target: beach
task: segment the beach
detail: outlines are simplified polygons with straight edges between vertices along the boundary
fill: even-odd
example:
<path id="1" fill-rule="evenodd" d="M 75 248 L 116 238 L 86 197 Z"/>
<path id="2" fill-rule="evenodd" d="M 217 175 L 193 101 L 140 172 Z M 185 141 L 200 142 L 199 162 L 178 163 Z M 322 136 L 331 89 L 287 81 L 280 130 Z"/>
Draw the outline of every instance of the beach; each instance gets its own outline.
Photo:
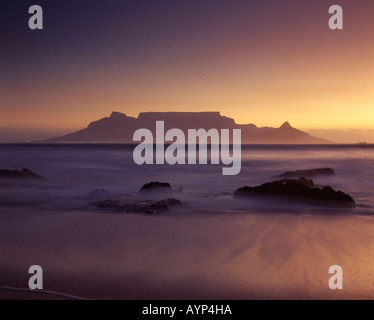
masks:
<path id="1" fill-rule="evenodd" d="M 241 175 L 233 177 L 222 177 L 219 166 L 136 166 L 131 160 L 131 146 L 71 146 L 3 145 L 1 149 L 1 168 L 30 168 L 47 179 L 43 181 L 22 183 L 2 181 L 0 187 L 0 298 L 5 299 L 231 299 L 372 299 L 374 295 L 374 218 L 373 214 L 374 194 L 372 190 L 372 146 L 308 146 L 244 146 Z M 317 184 L 327 184 L 350 194 L 362 208 L 328 208 L 292 202 L 232 198 L 236 188 L 271 181 L 271 177 L 284 171 L 331 166 L 337 174 L 333 177 L 318 177 L 314 179 Z M 97 198 L 90 193 L 96 189 L 106 189 L 110 197 L 138 198 L 139 187 L 150 181 L 164 181 L 176 188 L 183 187 L 183 193 L 172 195 L 189 204 L 154 215 L 101 211 L 90 204 Z M 28 268 L 33 265 L 43 266 L 44 292 L 16 291 L 28 288 Z M 341 265 L 344 273 L 344 290 L 331 290 L 327 284 L 331 275 L 327 272 L 332 265 Z"/>

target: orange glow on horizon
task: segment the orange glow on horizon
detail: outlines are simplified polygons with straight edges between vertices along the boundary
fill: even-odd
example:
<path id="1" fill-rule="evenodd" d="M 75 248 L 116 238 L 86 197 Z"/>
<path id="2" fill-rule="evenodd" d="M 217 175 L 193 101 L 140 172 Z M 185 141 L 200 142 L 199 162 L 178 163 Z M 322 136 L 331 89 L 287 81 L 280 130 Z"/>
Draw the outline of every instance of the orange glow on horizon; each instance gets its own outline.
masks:
<path id="1" fill-rule="evenodd" d="M 271 10 L 265 6 L 257 10 L 268 15 L 262 26 L 252 26 L 247 16 L 252 12 L 234 11 L 220 13 L 228 19 L 220 31 L 226 33 L 218 37 L 212 26 L 217 27 L 217 20 L 210 23 L 200 17 L 203 25 L 201 39 L 197 33 L 192 36 L 180 27 L 182 38 L 172 33 L 169 39 L 162 36 L 171 28 L 167 25 L 161 25 L 160 41 L 141 43 L 140 48 L 129 63 L 123 56 L 129 51 L 119 40 L 126 44 L 127 38 L 114 38 L 115 48 L 102 46 L 100 54 L 91 51 L 78 53 L 67 51 L 62 53 L 53 47 L 49 62 L 43 62 L 41 73 L 31 65 L 30 78 L 21 68 L 1 89 L 0 116 L 0 128 L 77 130 L 85 127 L 91 122 L 110 115 L 113 110 L 137 117 L 140 112 L 186 111 L 218 111 L 241 124 L 253 123 L 259 126 L 279 127 L 286 120 L 299 129 L 374 129 L 374 44 L 371 40 L 374 29 L 372 14 L 373 3 L 369 1 L 365 11 L 357 4 L 341 0 L 346 13 L 344 30 L 335 32 L 327 28 L 327 10 L 321 1 L 312 11 L 301 5 L 283 11 Z M 148 47 L 154 50 L 150 53 L 141 51 Z M 146 38 L 141 29 L 139 35 Z"/>

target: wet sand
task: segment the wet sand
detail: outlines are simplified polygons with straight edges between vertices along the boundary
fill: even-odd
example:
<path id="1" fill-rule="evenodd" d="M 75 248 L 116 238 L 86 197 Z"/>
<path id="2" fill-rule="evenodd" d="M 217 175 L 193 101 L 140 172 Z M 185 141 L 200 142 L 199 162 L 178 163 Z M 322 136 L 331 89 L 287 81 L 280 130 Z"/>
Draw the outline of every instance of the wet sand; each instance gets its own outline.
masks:
<path id="1" fill-rule="evenodd" d="M 48 294 L 0 289 L 0 299 L 67 299 L 80 297 L 86 299 L 374 299 L 374 217 L 334 213 L 313 215 L 296 214 L 205 214 L 176 212 L 155 216 L 85 212 L 23 213 L 18 208 L 2 214 L 0 226 L 0 287 L 27 288 L 29 276 L 27 272 L 29 267 L 36 264 L 42 266 L 44 271 L 44 289 L 53 292 Z M 329 290 L 329 269 L 333 264 L 342 266 L 344 274 L 344 290 Z"/>

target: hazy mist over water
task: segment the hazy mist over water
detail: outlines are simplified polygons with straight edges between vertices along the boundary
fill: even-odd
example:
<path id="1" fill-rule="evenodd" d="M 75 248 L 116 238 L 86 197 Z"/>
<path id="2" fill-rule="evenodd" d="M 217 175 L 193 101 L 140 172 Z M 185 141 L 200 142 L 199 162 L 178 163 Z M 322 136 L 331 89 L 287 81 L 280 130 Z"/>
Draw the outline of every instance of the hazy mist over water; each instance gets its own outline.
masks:
<path id="1" fill-rule="evenodd" d="M 371 189 L 371 177 L 373 172 L 374 146 L 343 146 L 339 145 L 317 146 L 242 146 L 242 169 L 238 176 L 222 176 L 222 165 L 135 165 L 132 155 L 134 146 L 130 145 L 2 145 L 0 151 L 1 155 L 0 167 L 6 169 L 18 169 L 27 168 L 46 178 L 46 181 L 20 183 L 16 181 L 0 181 L 5 190 L 2 191 L 0 201 L 19 206 L 35 207 L 55 210 L 62 209 L 82 209 L 87 207 L 87 198 L 90 192 L 96 189 L 105 189 L 115 195 L 123 195 L 134 196 L 144 184 L 153 181 L 168 182 L 175 188 L 183 187 L 184 193 L 178 196 L 189 202 L 192 207 L 196 204 L 195 211 L 199 212 L 203 208 L 211 212 L 230 212 L 238 207 L 238 200 L 234 200 L 231 195 L 236 189 L 245 185 L 252 186 L 270 181 L 273 177 L 286 171 L 322 167 L 332 167 L 336 172 L 336 177 L 318 177 L 314 179 L 316 184 L 329 185 L 350 194 L 359 202 L 374 205 L 374 196 Z M 245 208 L 239 209 L 245 212 L 259 212 L 247 201 Z M 265 207 L 273 205 L 267 202 Z M 263 209 L 265 204 L 260 204 Z"/>
<path id="2" fill-rule="evenodd" d="M 374 298 L 374 271 L 372 278 L 368 267 L 374 263 L 371 253 L 374 248 L 374 210 L 370 207 L 350 209 L 335 209 L 288 202 L 248 199 L 239 201 L 231 196 L 238 187 L 258 185 L 272 180 L 272 176 L 291 170 L 332 167 L 337 175 L 312 179 L 317 184 L 330 186 L 348 193 L 360 204 L 374 207 L 374 191 L 372 179 L 374 175 L 374 147 L 353 145 L 305 146 L 242 146 L 242 170 L 238 176 L 222 176 L 222 165 L 135 165 L 132 157 L 133 145 L 0 145 L 0 169 L 29 169 L 46 178 L 46 181 L 20 181 L 0 180 L 0 285 L 27 287 L 27 268 L 35 263 L 41 265 L 47 274 L 46 287 L 53 291 L 94 298 L 262 298 L 298 297 L 313 298 L 334 298 L 326 288 L 328 266 L 339 264 L 356 277 L 347 279 L 347 289 L 339 297 Z M 153 216 L 138 214 L 101 212 L 90 205 L 91 201 L 109 198 L 166 198 L 170 196 L 142 196 L 137 193 L 142 185 L 151 181 L 169 182 L 175 189 L 183 186 L 184 192 L 171 196 L 189 203 L 188 207 L 178 208 Z M 111 194 L 103 196 L 89 194 L 96 189 L 105 189 Z"/>

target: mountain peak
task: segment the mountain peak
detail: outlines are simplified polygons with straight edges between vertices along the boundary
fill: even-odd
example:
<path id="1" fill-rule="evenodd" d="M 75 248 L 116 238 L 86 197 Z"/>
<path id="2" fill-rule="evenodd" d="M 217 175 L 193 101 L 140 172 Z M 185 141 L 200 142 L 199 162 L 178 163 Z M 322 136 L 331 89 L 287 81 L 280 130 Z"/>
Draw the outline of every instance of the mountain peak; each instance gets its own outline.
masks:
<path id="1" fill-rule="evenodd" d="M 285 122 L 285 124 L 284 122 L 280 128 L 280 129 L 284 128 L 282 129 L 288 128 L 292 128 L 292 127 L 288 121 Z"/>
<path id="2" fill-rule="evenodd" d="M 121 113 L 119 112 L 113 111 L 110 116 L 110 118 L 127 118 L 126 114 Z"/>
<path id="3" fill-rule="evenodd" d="M 189 129 L 203 129 L 208 130 L 212 128 L 221 129 L 238 129 L 242 130 L 242 139 L 243 143 L 258 144 L 312 144 L 329 143 L 329 141 L 314 137 L 304 132 L 292 127 L 289 122 L 285 122 L 279 129 L 268 127 L 257 128 L 255 125 L 236 124 L 234 119 L 223 116 L 218 112 L 152 112 L 140 113 L 138 118 L 128 117 L 126 114 L 114 111 L 110 116 L 90 123 L 87 128 L 64 136 L 49 140 L 47 142 L 69 143 L 73 142 L 86 143 L 105 143 L 109 142 L 118 143 L 133 143 L 134 132 L 140 128 L 144 128 L 152 131 L 155 127 L 156 121 L 165 121 L 165 129 L 177 128 L 181 130 L 187 135 Z"/>

